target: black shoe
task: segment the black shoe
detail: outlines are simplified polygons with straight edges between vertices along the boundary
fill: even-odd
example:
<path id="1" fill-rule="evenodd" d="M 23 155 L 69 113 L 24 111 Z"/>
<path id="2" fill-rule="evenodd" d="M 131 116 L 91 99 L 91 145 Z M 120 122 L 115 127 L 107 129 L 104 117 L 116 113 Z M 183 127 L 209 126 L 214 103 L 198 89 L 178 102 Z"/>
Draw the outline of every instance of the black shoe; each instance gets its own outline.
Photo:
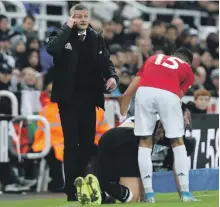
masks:
<path id="1" fill-rule="evenodd" d="M 75 194 L 70 194 L 72 195 L 67 195 L 67 201 L 70 202 L 78 201 Z"/>
<path id="2" fill-rule="evenodd" d="M 107 197 L 103 200 L 102 204 L 112 204 L 116 203 L 116 199 L 111 196 L 105 196 Z"/>

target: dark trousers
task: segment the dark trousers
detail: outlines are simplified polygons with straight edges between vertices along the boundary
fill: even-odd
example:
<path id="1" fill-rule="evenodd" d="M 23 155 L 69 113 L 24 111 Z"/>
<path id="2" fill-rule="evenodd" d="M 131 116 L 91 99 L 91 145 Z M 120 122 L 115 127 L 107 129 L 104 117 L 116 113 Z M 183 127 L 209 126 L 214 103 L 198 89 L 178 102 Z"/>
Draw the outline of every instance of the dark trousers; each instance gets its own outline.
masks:
<path id="1" fill-rule="evenodd" d="M 65 192 L 68 197 L 74 196 L 76 190 L 73 185 L 75 179 L 79 176 L 84 176 L 89 160 L 93 154 L 95 149 L 94 141 L 96 125 L 96 114 L 95 105 L 87 103 L 88 102 L 77 99 L 72 105 L 58 104 L 62 127 L 64 135 L 64 161 L 65 183 Z"/>
<path id="2" fill-rule="evenodd" d="M 102 196 L 103 202 L 106 198 L 106 196 L 104 192 L 116 199 L 122 202 L 124 202 L 123 197 L 124 199 L 126 194 L 127 188 L 124 186 L 119 184 L 120 178 L 120 174 L 118 171 L 118 167 L 119 163 L 117 162 L 119 158 L 118 155 L 117 151 L 115 151 L 111 149 L 99 147 L 98 152 L 98 161 L 99 163 L 97 176 L 100 184 L 100 187 L 102 192 Z M 119 164 L 123 165 L 123 162 Z"/>
<path id="3" fill-rule="evenodd" d="M 48 155 L 46 156 L 46 160 L 49 166 L 50 170 L 50 176 L 52 179 L 52 180 L 49 185 L 49 190 L 54 191 L 58 190 L 62 188 L 64 183 L 63 176 L 62 167 L 62 163 L 61 161 L 56 159 L 55 154 L 55 152 L 53 148 L 52 148 Z"/>
<path id="4" fill-rule="evenodd" d="M 14 183 L 18 183 L 19 182 L 18 178 L 13 171 L 11 163 L 0 163 L 0 182 L 3 186 Z"/>

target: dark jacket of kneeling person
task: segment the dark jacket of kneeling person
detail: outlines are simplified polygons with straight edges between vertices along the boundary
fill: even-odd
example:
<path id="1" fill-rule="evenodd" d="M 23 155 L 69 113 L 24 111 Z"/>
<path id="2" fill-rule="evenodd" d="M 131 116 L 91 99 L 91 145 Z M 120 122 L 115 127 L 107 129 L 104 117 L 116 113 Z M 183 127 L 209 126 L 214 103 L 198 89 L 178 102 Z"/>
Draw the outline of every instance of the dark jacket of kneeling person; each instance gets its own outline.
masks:
<path id="1" fill-rule="evenodd" d="M 102 36 L 89 26 L 86 31 L 86 37 L 82 44 L 78 39 L 78 31 L 74 28 L 69 28 L 65 23 L 58 33 L 54 32 L 52 34 L 47 45 L 47 52 L 52 55 L 54 59 L 53 84 L 52 99 L 51 97 L 52 102 L 55 102 L 67 104 L 71 104 L 75 98 L 81 98 L 86 101 L 104 109 L 104 97 L 105 81 L 112 77 L 118 82 L 118 78 L 113 65 L 109 57 L 108 51 L 106 49 Z"/>

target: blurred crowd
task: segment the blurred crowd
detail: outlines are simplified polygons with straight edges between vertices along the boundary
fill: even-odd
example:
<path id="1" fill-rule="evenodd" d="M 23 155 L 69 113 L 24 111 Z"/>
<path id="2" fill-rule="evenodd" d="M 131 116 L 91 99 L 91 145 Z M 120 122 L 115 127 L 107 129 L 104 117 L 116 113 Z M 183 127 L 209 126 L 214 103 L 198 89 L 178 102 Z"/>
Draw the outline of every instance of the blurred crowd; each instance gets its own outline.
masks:
<path id="1" fill-rule="evenodd" d="M 170 55 L 178 48 L 182 46 L 186 47 L 192 50 L 194 54 L 194 61 L 192 67 L 195 74 L 195 80 L 187 95 L 193 95 L 194 91 L 198 89 L 206 89 L 210 91 L 212 96 L 218 97 L 219 85 L 219 44 L 218 33 L 210 33 L 204 41 L 199 38 L 199 31 L 189 25 L 185 24 L 181 18 L 174 18 L 169 22 L 165 22 L 158 19 L 154 21 L 151 25 L 147 24 L 140 18 L 132 19 L 128 28 L 124 26 L 123 21 L 119 18 L 115 18 L 111 21 L 107 22 L 102 22 L 98 20 L 91 20 L 91 25 L 99 32 L 103 31 L 103 35 L 105 42 L 117 71 L 120 78 L 120 83 L 117 90 L 113 92 L 113 95 L 119 95 L 123 93 L 140 67 L 147 58 L 154 54 L 162 53 Z M 42 90 L 43 86 L 44 78 L 48 71 L 53 66 L 52 59 L 47 53 L 45 49 L 45 41 L 40 42 L 36 31 L 34 31 L 35 19 L 33 16 L 29 15 L 24 18 L 22 25 L 9 25 L 7 17 L 1 14 L 0 19 L 0 61 L 1 65 L 0 76 L 0 90 L 9 90 L 15 92 L 21 90 Z M 155 4 L 153 0 L 151 4 Z"/>
<path id="2" fill-rule="evenodd" d="M 175 18 L 170 22 L 164 22 L 160 20 L 156 20 L 150 25 L 145 24 L 142 19 L 136 18 L 131 21 L 129 31 L 125 32 L 124 26 L 122 21 L 118 20 L 103 23 L 95 20 L 91 22 L 92 26 L 98 31 L 103 28 L 105 42 L 117 71 L 120 78 L 119 93 L 123 93 L 132 79 L 132 78 L 146 59 L 153 54 L 163 53 L 171 56 L 175 50 L 180 47 L 186 47 L 192 50 L 194 55 L 194 60 L 192 65 L 195 75 L 195 80 L 193 85 L 187 95 L 193 95 L 194 91 L 198 89 L 208 89 L 214 97 L 218 97 L 219 83 L 219 41 L 217 33 L 210 33 L 204 41 L 199 38 L 199 31 L 194 28 L 190 28 L 190 25 L 185 25 L 183 20 L 180 18 Z"/>
<path id="3" fill-rule="evenodd" d="M 116 15 L 111 22 L 103 22 L 97 19 L 91 19 L 91 26 L 99 32 L 103 32 L 103 38 L 119 77 L 120 81 L 117 89 L 110 93 L 114 96 L 120 96 L 126 89 L 141 66 L 148 57 L 154 54 L 163 53 L 167 55 L 172 55 L 176 49 L 183 46 L 192 50 L 194 55 L 194 60 L 192 66 L 195 76 L 195 80 L 187 95 L 194 95 L 194 103 L 190 103 L 191 108 L 193 113 L 205 113 L 211 97 L 219 97 L 219 42 L 218 33 L 210 33 L 206 39 L 200 39 L 199 30 L 194 26 L 184 22 L 182 18 L 174 18 L 170 21 L 162 21 L 160 17 L 150 24 L 144 22 L 145 17 L 132 19 L 128 27 L 124 23 L 125 21 Z M 51 90 L 53 59 L 45 50 L 46 40 L 40 41 L 38 36 L 38 32 L 34 30 L 35 22 L 35 17 L 29 14 L 23 20 L 22 25 L 10 25 L 7 16 L 0 14 L 0 90 L 7 90 L 17 94 L 24 90 L 33 91 L 44 91 L 41 97 L 50 98 Z M 1 168 L 0 166 L 0 180 L 2 182 L 1 177 L 6 178 L 4 181 L 5 189 L 9 191 L 15 191 L 30 190 L 31 186 L 36 185 L 36 177 L 24 175 L 26 174 L 14 170 L 10 163 Z M 140 1 L 140 3 L 155 7 L 195 9 L 200 10 L 206 10 L 212 13 L 216 13 L 216 2 L 210 1 L 191 1 L 183 5 L 178 1 L 162 1 L 158 3 L 157 1 Z M 9 101 L 1 98 L 0 103 L 0 114 L 11 114 L 8 110 Z M 57 159 L 50 160 L 50 155 L 54 158 L 54 152 L 51 150 L 47 161 L 53 163 L 51 167 L 58 165 L 61 166 L 61 162 Z M 21 171 L 25 169 L 30 169 L 30 163 L 21 166 L 17 161 L 13 164 L 13 158 L 11 163 Z M 54 190 L 60 188 L 62 180 L 51 187 Z M 27 130 L 23 136 L 34 137 L 33 132 L 31 136 Z M 57 115 L 53 114 L 54 119 L 57 119 Z M 51 175 L 57 177 L 61 177 L 61 175 Z M 47 106 L 52 103 L 47 102 Z M 104 114 L 99 116 L 103 118 Z M 10 177 L 8 172 L 11 172 Z"/>
<path id="4" fill-rule="evenodd" d="M 140 3 L 144 4 L 144 5 L 152 7 L 165 8 L 179 9 L 194 10 L 204 11 L 208 12 L 212 14 L 218 14 L 218 2 L 216 1 L 204 1 L 200 0 L 198 1 L 194 0 L 190 1 L 180 1 L 172 0 L 170 1 L 137 1 Z"/>

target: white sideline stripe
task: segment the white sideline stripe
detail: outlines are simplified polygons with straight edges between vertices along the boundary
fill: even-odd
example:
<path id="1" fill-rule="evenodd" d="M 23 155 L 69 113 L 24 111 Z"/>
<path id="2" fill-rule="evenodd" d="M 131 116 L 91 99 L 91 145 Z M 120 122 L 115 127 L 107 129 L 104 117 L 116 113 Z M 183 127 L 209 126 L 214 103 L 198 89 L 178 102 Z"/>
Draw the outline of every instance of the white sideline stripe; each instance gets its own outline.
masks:
<path id="1" fill-rule="evenodd" d="M 76 204 L 68 204 L 64 205 L 60 205 L 52 206 L 46 206 L 49 207 L 75 207 L 79 205 Z M 203 195 L 195 196 L 195 198 L 208 197 L 212 197 L 219 196 L 219 194 L 214 194 L 210 195 Z M 179 200 L 179 198 L 177 197 L 173 198 L 175 197 L 171 197 L 169 198 L 157 199 L 161 201 L 162 200 Z"/>
<path id="2" fill-rule="evenodd" d="M 219 196 L 219 194 L 213 194 L 211 195 L 206 195 L 194 196 L 197 197 L 210 197 Z"/>
<path id="3" fill-rule="evenodd" d="M 219 194 L 214 194 L 210 195 L 202 195 L 194 196 L 195 198 L 208 197 L 212 197 L 219 196 Z M 158 199 L 159 200 L 179 200 L 179 197 L 177 196 L 175 197 L 166 198 Z"/>

